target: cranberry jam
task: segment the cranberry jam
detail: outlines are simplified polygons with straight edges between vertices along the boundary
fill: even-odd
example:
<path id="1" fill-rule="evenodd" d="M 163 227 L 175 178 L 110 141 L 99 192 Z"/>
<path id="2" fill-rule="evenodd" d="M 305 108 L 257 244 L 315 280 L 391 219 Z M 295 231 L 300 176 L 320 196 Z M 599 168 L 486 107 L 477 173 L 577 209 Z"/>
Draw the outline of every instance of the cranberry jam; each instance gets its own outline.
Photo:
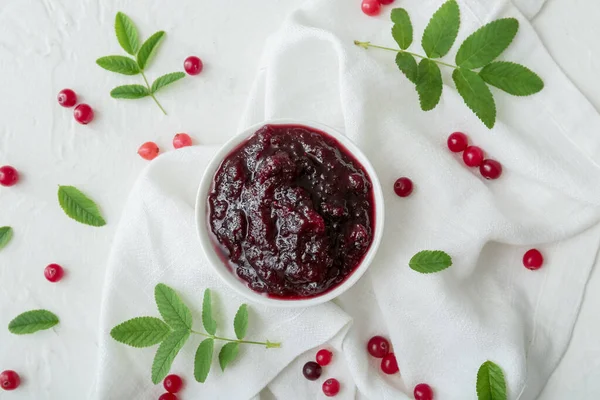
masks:
<path id="1" fill-rule="evenodd" d="M 209 224 L 217 247 L 232 269 L 255 291 L 265 293 L 272 297 L 288 299 L 310 297 L 322 294 L 338 285 L 358 267 L 373 241 L 375 216 L 373 188 L 370 178 L 361 164 L 339 143 L 329 135 L 306 126 L 290 125 L 266 125 L 229 154 L 221 164 L 214 177 L 208 201 Z"/>

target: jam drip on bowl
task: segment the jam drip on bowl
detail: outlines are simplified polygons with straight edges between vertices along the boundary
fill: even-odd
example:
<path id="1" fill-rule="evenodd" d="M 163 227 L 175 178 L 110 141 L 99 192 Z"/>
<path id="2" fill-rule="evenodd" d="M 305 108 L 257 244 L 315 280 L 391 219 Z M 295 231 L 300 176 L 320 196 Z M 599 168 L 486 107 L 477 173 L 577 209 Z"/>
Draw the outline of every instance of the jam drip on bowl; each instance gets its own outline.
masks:
<path id="1" fill-rule="evenodd" d="M 285 299 L 310 297 L 322 294 L 338 285 L 357 268 L 372 243 L 374 230 L 374 199 L 371 181 L 361 164 L 336 140 L 327 134 L 305 126 L 287 125 L 266 125 L 230 153 L 224 160 L 215 174 L 208 201 L 209 227 L 217 248 L 234 272 L 255 291 Z"/>

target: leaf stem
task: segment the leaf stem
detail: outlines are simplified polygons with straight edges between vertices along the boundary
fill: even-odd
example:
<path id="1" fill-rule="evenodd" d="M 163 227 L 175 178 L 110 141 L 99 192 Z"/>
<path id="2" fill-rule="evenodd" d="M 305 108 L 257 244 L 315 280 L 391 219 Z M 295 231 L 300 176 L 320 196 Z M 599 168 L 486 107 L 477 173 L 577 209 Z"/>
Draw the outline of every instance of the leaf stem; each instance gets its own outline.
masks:
<path id="1" fill-rule="evenodd" d="M 191 333 L 192 333 L 209 338 L 230 342 L 234 342 L 242 344 L 250 344 L 266 346 L 268 348 L 280 348 L 282 343 L 275 343 L 268 341 L 264 342 L 250 341 L 234 339 L 225 338 L 200 332 L 191 329 Z"/>
<path id="2" fill-rule="evenodd" d="M 369 42 L 362 42 L 355 40 L 354 44 L 367 50 L 369 47 L 381 49 L 396 52 L 400 52 L 412 55 L 412 56 L 417 57 L 423 59 L 428 59 L 438 64 L 450 67 L 458 70 L 458 66 L 446 63 L 439 60 L 433 59 L 428 58 L 428 57 L 411 52 L 404 50 L 398 49 L 382 46 L 372 44 Z"/>
<path id="3" fill-rule="evenodd" d="M 143 71 L 140 70 L 140 72 L 143 78 L 149 93 L 149 94 L 161 110 L 164 114 L 165 115 L 167 115 L 167 113 L 152 92 L 151 88 L 147 79 Z"/>

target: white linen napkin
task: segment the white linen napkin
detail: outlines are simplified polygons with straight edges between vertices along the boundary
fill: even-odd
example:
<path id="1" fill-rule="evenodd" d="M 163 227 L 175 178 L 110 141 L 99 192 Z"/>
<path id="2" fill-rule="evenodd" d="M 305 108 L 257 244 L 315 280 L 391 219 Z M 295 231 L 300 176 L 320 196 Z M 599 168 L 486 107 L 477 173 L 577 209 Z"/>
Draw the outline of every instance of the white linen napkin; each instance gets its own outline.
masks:
<path id="1" fill-rule="evenodd" d="M 521 26 L 515 41 L 500 58 L 528 65 L 545 80 L 545 90 L 531 97 L 517 98 L 493 89 L 499 116 L 491 132 L 466 108 L 444 70 L 444 92 L 436 110 L 421 112 L 414 87 L 396 68 L 393 53 L 354 47 L 354 39 L 392 46 L 388 10 L 379 18 L 366 18 L 352 0 L 314 0 L 294 12 L 268 43 L 241 127 L 267 119 L 290 118 L 315 120 L 338 128 L 357 143 L 372 162 L 385 189 L 386 223 L 383 242 L 372 266 L 359 283 L 334 303 L 297 311 L 264 308 L 253 304 L 249 337 L 283 341 L 282 350 L 267 350 L 248 345 L 224 375 L 215 362 L 206 385 L 192 383 L 193 354 L 200 338 L 192 339 L 176 360 L 172 371 L 183 374 L 189 381 L 181 398 L 249 399 L 266 386 L 278 399 L 322 398 L 320 382 L 333 375 L 343 383 L 339 398 L 412 399 L 412 387 L 423 381 L 434 387 L 437 399 L 475 399 L 476 370 L 488 359 L 503 367 L 510 399 L 535 399 L 559 361 L 567 345 L 600 239 L 600 169 L 598 168 L 600 117 L 557 67 L 520 11 L 508 1 L 461 0 L 461 29 L 449 61 L 464 38 L 487 21 L 503 17 L 518 17 Z M 200 250 L 194 229 L 193 202 L 201 171 L 214 149 L 199 147 L 168 153 L 151 163 L 133 190 L 111 252 L 103 306 L 98 399 L 143 399 L 162 393 L 150 383 L 150 366 L 154 351 L 128 348 L 111 340 L 108 333 L 115 324 L 138 315 L 157 315 L 153 302 L 153 285 L 162 281 L 178 290 L 198 321 L 203 288 L 215 288 L 220 326 L 230 335 L 234 311 L 243 300 L 226 288 L 210 270 Z M 446 135 L 457 130 L 467 132 L 473 142 L 503 164 L 504 174 L 498 181 L 486 181 L 445 148 Z M 390 337 L 401 371 L 401 376 L 385 377 L 365 351 L 366 340 L 375 333 Z M 421 275 L 406 266 L 411 256 L 422 249 L 441 249 L 452 255 L 453 266 L 439 274 Z M 335 364 L 327 367 L 318 383 L 303 380 L 300 366 L 314 357 L 314 348 L 328 342 L 335 350 Z M 415 50 L 427 21 L 443 1 L 406 0 L 394 3 L 409 10 L 415 31 Z M 541 249 L 547 261 L 541 270 L 529 271 L 520 264 L 523 253 L 533 245 Z M 417 188 L 406 200 L 395 196 L 391 187 L 398 176 L 410 176 Z M 539 10 L 540 1 L 518 3 L 530 16 Z"/>

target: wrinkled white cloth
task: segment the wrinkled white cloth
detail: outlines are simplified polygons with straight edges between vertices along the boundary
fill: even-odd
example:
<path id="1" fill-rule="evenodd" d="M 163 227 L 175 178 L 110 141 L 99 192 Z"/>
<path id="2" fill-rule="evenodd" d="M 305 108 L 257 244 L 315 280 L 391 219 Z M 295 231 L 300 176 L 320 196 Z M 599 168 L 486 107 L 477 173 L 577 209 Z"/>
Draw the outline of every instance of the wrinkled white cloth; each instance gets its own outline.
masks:
<path id="1" fill-rule="evenodd" d="M 476 399 L 475 384 L 478 366 L 490 359 L 504 370 L 510 399 L 535 399 L 558 363 L 568 343 L 600 239 L 600 170 L 596 162 L 600 157 L 600 116 L 554 64 L 522 12 L 532 17 L 543 2 L 523 0 L 519 2 L 472 0 L 460 1 L 461 25 L 457 42 L 446 59 L 452 60 L 460 42 L 484 23 L 503 17 L 518 17 L 521 26 L 516 39 L 500 58 L 527 65 L 545 80 L 545 90 L 531 97 L 517 98 L 493 89 L 498 111 L 496 126 L 490 131 L 466 108 L 452 83 L 448 69 L 443 71 L 445 86 L 439 106 L 431 112 L 421 112 L 414 86 L 396 69 L 393 53 L 353 46 L 355 38 L 393 47 L 387 9 L 380 18 L 366 18 L 354 2 L 346 0 L 313 0 L 292 14 L 269 42 L 240 127 L 269 119 L 288 118 L 315 120 L 336 127 L 357 143 L 373 163 L 384 188 L 386 217 L 384 237 L 375 261 L 360 282 L 335 302 L 302 310 L 282 310 L 252 305 L 249 338 L 284 342 L 282 349 L 267 350 L 257 346 L 244 346 L 237 361 L 223 375 L 215 360 L 206 384 L 193 383 L 193 355 L 201 338 L 193 337 L 176 359 L 172 371 L 188 378 L 182 398 L 245 399 L 258 395 L 265 387 L 279 399 L 322 398 L 321 383 L 328 377 L 337 377 L 343 385 L 339 398 L 410 399 L 415 384 L 429 382 L 439 399 Z M 155 349 L 132 349 L 111 340 L 108 333 L 113 325 L 139 315 L 158 315 L 153 302 L 153 287 L 160 281 L 176 289 L 193 311 L 196 326 L 200 327 L 201 294 L 206 287 L 214 289 L 220 333 L 232 335 L 232 321 L 236 308 L 245 301 L 222 284 L 206 263 L 196 236 L 193 213 L 195 193 L 203 168 L 216 149 L 196 146 L 167 154 L 152 162 L 133 189 L 113 245 L 102 308 L 98 399 L 148 399 L 163 392 L 150 382 L 150 368 Z M 445 148 L 446 135 L 457 130 L 467 132 L 471 140 L 503 165 L 504 173 L 498 181 L 486 181 Z M 367 339 L 376 333 L 390 337 L 402 375 L 384 376 L 364 349 Z M 421 275 L 406 266 L 411 256 L 422 249 L 441 249 L 452 255 L 453 266 L 439 274 Z M 410 11 L 416 37 L 411 49 L 421 53 L 419 39 L 428 19 L 443 1 L 408 0 L 396 3 Z M 315 348 L 325 345 L 333 347 L 335 360 L 317 383 L 302 379 L 301 365 L 314 357 Z M 533 272 L 522 267 L 522 254 L 534 245 L 546 256 L 543 268 Z M 410 198 L 398 199 L 390 188 L 398 176 L 410 176 L 416 187 Z"/>

